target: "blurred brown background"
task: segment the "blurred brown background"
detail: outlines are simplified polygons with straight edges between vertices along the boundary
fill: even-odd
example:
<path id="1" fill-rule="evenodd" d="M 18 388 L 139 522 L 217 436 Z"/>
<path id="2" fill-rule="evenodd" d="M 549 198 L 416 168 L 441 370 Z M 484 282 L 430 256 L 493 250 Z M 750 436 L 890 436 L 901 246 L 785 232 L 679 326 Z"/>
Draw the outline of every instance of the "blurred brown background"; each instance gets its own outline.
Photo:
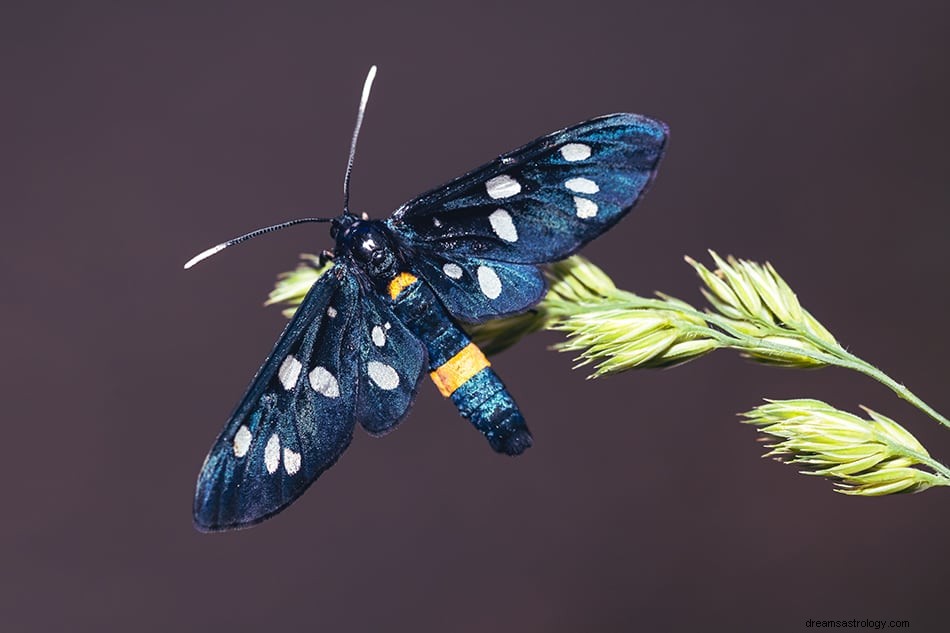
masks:
<path id="1" fill-rule="evenodd" d="M 903 422 L 945 463 L 950 457 L 950 435 L 876 383 L 840 370 L 798 372 L 760 367 L 723 352 L 678 369 L 586 382 L 567 356 L 545 350 L 558 337 L 539 334 L 494 360 L 535 432 L 536 446 L 518 460 L 500 457 L 427 385 L 399 431 L 376 441 L 359 432 L 347 455 L 289 510 L 253 530 L 211 536 L 193 531 L 190 513 L 194 481 L 205 452 L 285 322 L 277 310 L 260 308 L 276 274 L 331 243 L 324 226 L 300 227 L 233 249 L 185 274 L 180 265 L 193 254 L 227 237 L 293 216 L 337 214 L 343 170 L 361 82 L 370 63 L 381 66 L 353 174 L 353 208 L 384 217 L 401 202 L 539 135 L 606 112 L 633 111 L 664 119 L 673 129 L 669 150 L 654 188 L 635 213 L 585 251 L 623 287 L 647 294 L 656 288 L 698 303 L 697 281 L 680 257 L 707 249 L 775 263 L 810 310 L 852 350 L 903 381 L 937 409 L 948 413 L 947 265 L 950 150 L 950 8 L 941 2 L 726 3 L 538 2 L 162 3 L 143 9 L 124 3 L 5 3 L 0 11 L 3 402 L 4 511 L 0 536 L 0 627 L 5 631 L 696 631 L 802 631 L 807 619 L 909 619 L 915 632 L 946 629 L 950 492 L 871 500 L 836 496 L 828 483 L 763 459 L 754 434 L 734 417 L 767 397 L 821 397 L 849 410 L 865 403 Z"/>

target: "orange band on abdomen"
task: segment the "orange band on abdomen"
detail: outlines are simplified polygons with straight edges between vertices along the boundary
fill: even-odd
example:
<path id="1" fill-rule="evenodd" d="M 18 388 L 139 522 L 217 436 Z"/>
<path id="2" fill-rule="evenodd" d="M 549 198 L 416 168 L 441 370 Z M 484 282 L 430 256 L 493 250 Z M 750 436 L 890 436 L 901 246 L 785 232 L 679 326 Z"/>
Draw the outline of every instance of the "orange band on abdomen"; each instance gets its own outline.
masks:
<path id="1" fill-rule="evenodd" d="M 430 377 L 444 397 L 448 397 L 462 385 L 484 368 L 490 366 L 490 363 L 480 349 L 474 343 L 470 343 L 445 363 L 430 373 Z"/>
<path id="2" fill-rule="evenodd" d="M 417 281 L 416 277 L 410 273 L 406 272 L 400 272 L 397 276 L 390 281 L 388 288 L 389 294 L 394 301 L 396 298 L 403 290 Z"/>

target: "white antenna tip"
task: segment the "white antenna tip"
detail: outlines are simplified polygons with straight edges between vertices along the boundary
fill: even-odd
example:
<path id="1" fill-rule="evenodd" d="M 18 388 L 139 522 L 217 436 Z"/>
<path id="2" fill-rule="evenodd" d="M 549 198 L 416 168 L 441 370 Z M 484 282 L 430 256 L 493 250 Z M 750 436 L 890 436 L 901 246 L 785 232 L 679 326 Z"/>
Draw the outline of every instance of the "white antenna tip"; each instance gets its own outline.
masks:
<path id="1" fill-rule="evenodd" d="M 227 241 L 210 248 L 198 254 L 184 264 L 184 269 L 189 269 L 201 261 L 219 252 L 228 246 Z"/>
<path id="2" fill-rule="evenodd" d="M 368 72 L 364 85 L 361 100 L 361 108 L 364 108 L 369 96 L 370 91 L 377 72 L 377 65 L 372 65 Z"/>

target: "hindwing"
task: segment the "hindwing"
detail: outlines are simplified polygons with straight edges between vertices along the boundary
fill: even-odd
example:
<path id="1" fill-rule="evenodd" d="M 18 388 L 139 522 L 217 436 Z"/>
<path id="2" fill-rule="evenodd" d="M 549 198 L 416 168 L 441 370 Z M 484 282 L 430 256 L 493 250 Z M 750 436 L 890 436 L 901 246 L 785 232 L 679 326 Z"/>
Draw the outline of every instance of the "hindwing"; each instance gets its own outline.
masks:
<path id="1" fill-rule="evenodd" d="M 345 263 L 337 263 L 318 280 L 296 312 L 209 453 L 199 476 L 194 506 L 195 525 L 204 530 L 218 530 L 248 526 L 266 519 L 294 501 L 317 477 L 340 457 L 351 441 L 355 420 L 374 433 L 384 432 L 403 417 L 410 404 L 425 363 L 425 349 L 376 296 L 364 294 L 357 274 Z"/>

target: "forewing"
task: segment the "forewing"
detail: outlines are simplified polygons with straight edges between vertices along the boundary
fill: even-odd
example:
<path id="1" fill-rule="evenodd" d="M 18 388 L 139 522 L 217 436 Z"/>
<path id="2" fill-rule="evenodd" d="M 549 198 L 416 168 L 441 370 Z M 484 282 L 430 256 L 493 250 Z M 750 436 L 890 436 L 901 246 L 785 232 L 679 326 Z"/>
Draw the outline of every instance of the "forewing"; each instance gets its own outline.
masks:
<path id="1" fill-rule="evenodd" d="M 361 317 L 356 326 L 355 337 L 358 343 L 358 382 L 357 419 L 368 432 L 378 435 L 388 432 L 404 417 L 414 397 L 426 363 L 427 355 L 423 343 L 410 332 L 395 315 L 387 304 L 375 293 L 365 292 L 360 303 Z"/>
<path id="2" fill-rule="evenodd" d="M 454 253 L 446 254 L 434 250 L 414 260 L 413 264 L 419 275 L 428 282 L 450 313 L 462 321 L 474 323 L 524 311 L 539 301 L 544 295 L 546 288 L 544 277 L 536 265 L 511 263 L 472 257 L 453 257 Z"/>
<path id="3" fill-rule="evenodd" d="M 471 256 L 516 263 L 544 263 L 564 258 L 612 226 L 632 208 L 653 177 L 665 145 L 667 130 L 665 124 L 635 114 L 616 114 L 597 118 L 536 140 L 402 206 L 389 221 L 390 227 L 422 255 L 438 251 L 457 257 Z"/>
<path id="4" fill-rule="evenodd" d="M 352 357 L 357 345 L 360 311 L 360 288 L 345 266 L 336 265 L 323 275 L 310 291 L 251 384 L 249 390 L 213 446 L 199 476 L 194 507 L 194 520 L 201 530 L 218 530 L 243 527 L 262 521 L 292 503 L 325 470 L 333 464 L 351 442 L 355 416 L 357 369 Z"/>

